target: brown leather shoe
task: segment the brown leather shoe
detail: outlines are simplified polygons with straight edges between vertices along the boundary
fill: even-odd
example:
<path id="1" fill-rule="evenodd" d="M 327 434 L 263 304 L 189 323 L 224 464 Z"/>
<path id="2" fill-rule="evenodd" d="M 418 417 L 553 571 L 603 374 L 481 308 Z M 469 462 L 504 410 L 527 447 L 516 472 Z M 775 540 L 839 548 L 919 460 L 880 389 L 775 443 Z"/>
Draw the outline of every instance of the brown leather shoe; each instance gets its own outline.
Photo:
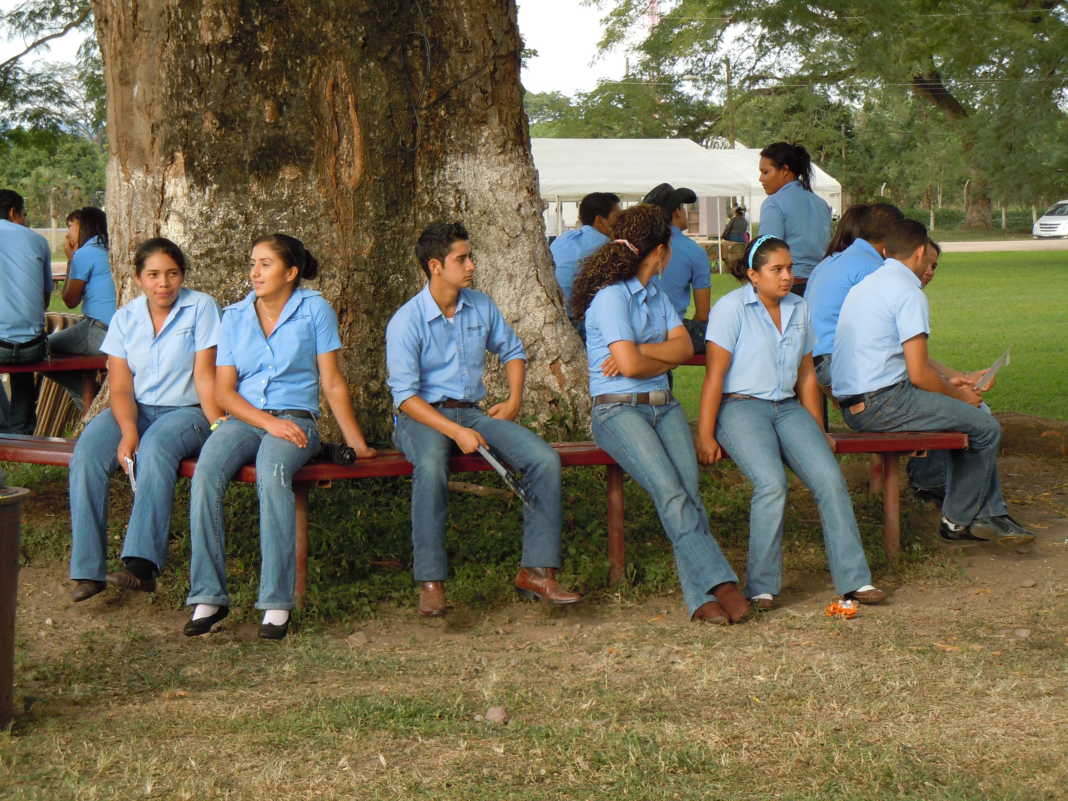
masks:
<path id="1" fill-rule="evenodd" d="M 884 602 L 887 596 L 885 592 L 877 588 L 873 587 L 870 589 L 861 591 L 861 590 L 846 593 L 843 598 L 855 600 L 863 604 L 878 604 Z"/>
<path id="2" fill-rule="evenodd" d="M 76 603 L 86 600 L 103 591 L 107 586 L 105 582 L 93 580 L 76 580 L 70 592 L 71 600 Z"/>
<path id="3" fill-rule="evenodd" d="M 579 594 L 567 591 L 561 588 L 556 578 L 556 568 L 520 567 L 515 580 L 515 585 L 518 592 L 525 597 L 534 600 L 544 600 L 556 605 L 564 605 L 578 602 L 583 597 Z"/>
<path id="4" fill-rule="evenodd" d="M 728 625 L 730 622 L 726 613 L 717 601 L 708 601 L 698 608 L 694 613 L 691 620 L 707 623 L 721 625 Z"/>
<path id="5" fill-rule="evenodd" d="M 139 578 L 127 568 L 124 567 L 115 572 L 107 574 L 107 583 L 125 589 L 147 592 L 156 592 L 156 581 L 154 577 L 146 580 Z"/>
<path id="6" fill-rule="evenodd" d="M 712 591 L 720 605 L 727 615 L 732 624 L 741 622 L 751 615 L 753 611 L 752 606 L 739 590 L 735 582 L 726 582 L 715 587 Z"/>
<path id="7" fill-rule="evenodd" d="M 443 616 L 446 612 L 446 603 L 443 581 L 427 581 L 421 583 L 419 599 L 419 613 L 424 616 L 431 617 Z"/>
<path id="8" fill-rule="evenodd" d="M 752 598 L 751 602 L 755 610 L 760 612 L 773 610 L 776 606 L 775 598 Z"/>

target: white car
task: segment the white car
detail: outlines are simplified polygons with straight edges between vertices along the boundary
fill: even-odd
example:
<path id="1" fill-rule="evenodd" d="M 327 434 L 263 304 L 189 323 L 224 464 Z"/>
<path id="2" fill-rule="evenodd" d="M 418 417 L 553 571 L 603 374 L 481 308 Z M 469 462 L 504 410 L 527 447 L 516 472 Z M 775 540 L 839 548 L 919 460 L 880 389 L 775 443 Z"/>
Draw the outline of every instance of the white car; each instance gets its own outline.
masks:
<path id="1" fill-rule="evenodd" d="M 1033 225 L 1032 234 L 1034 238 L 1061 238 L 1068 237 L 1068 200 L 1061 200 L 1049 208 Z"/>

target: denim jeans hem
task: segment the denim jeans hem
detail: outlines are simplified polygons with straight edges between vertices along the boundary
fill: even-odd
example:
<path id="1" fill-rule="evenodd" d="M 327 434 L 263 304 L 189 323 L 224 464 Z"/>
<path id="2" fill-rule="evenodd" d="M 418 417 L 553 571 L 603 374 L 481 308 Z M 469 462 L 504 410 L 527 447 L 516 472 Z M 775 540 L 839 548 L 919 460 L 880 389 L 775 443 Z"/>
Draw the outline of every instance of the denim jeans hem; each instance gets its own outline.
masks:
<path id="1" fill-rule="evenodd" d="M 229 606 L 229 597 L 226 595 L 210 596 L 212 595 L 200 595 L 196 596 L 188 596 L 184 605 L 191 606 L 199 604 L 206 604 L 218 606 Z"/>

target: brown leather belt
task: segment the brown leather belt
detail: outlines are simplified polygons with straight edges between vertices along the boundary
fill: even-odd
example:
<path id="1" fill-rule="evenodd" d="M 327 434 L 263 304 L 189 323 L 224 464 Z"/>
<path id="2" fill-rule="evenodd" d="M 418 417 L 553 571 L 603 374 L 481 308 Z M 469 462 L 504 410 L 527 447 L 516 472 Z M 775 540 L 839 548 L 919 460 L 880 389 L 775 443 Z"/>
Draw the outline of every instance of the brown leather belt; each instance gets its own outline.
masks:
<path id="1" fill-rule="evenodd" d="M 632 405 L 642 404 L 656 406 L 666 405 L 674 400 L 670 391 L 666 390 L 651 391 L 653 392 L 617 394 L 606 394 L 595 396 L 593 400 L 593 406 L 610 403 L 626 403 Z"/>
<path id="2" fill-rule="evenodd" d="M 474 408 L 476 403 L 467 401 L 455 400 L 456 399 L 446 398 L 441 401 L 433 403 L 430 405 L 436 408 Z"/>
<path id="3" fill-rule="evenodd" d="M 735 399 L 758 400 L 762 400 L 754 396 L 740 393 L 726 393 L 722 396 L 724 400 Z"/>

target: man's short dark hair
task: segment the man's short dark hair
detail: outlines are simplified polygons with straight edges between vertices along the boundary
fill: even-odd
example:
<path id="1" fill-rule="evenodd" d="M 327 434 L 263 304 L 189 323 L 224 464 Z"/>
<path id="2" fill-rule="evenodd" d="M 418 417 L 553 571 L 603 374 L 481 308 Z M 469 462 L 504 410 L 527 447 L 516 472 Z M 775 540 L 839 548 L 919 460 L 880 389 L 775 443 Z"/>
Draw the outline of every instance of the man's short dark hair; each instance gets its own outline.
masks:
<path id="1" fill-rule="evenodd" d="M 579 220 L 584 225 L 593 225 L 598 216 L 607 218 L 621 199 L 613 193 L 599 192 L 593 192 L 582 198 L 579 207 Z"/>
<path id="2" fill-rule="evenodd" d="M 942 248 L 940 244 L 931 238 L 928 243 L 934 250 L 936 254 L 940 256 L 942 252 Z"/>
<path id="3" fill-rule="evenodd" d="M 888 203 L 876 203 L 870 205 L 866 212 L 861 216 L 859 236 L 868 242 L 885 243 L 887 235 L 893 225 L 904 218 L 904 215 L 898 207 Z"/>
<path id="4" fill-rule="evenodd" d="M 926 227 L 921 223 L 915 220 L 905 218 L 894 223 L 887 233 L 884 244 L 887 255 L 892 258 L 902 259 L 910 257 L 919 247 L 925 247 L 929 240 Z"/>
<path id="5" fill-rule="evenodd" d="M 470 238 L 467 231 L 461 222 L 437 222 L 426 227 L 419 236 L 415 250 L 417 260 L 426 275 L 430 277 L 429 263 L 430 259 L 437 259 L 443 263 L 450 251 L 452 244 L 456 241 L 466 241 Z"/>
<path id="6" fill-rule="evenodd" d="M 10 213 L 12 209 L 18 214 L 23 214 L 25 206 L 24 200 L 22 196 L 14 190 L 6 189 L 0 189 L 0 219 L 6 220 L 10 220 Z"/>

